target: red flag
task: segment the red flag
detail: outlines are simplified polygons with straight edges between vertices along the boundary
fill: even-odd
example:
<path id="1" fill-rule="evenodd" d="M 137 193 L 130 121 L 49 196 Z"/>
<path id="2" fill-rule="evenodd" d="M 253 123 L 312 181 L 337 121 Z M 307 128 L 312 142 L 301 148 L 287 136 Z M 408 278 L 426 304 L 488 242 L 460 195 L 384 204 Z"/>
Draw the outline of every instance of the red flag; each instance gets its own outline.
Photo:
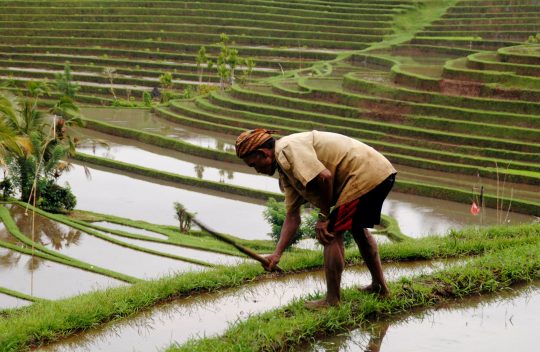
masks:
<path id="1" fill-rule="evenodd" d="M 471 214 L 475 216 L 479 214 L 480 212 L 480 208 L 476 203 L 474 200 L 473 202 L 470 209 Z"/>

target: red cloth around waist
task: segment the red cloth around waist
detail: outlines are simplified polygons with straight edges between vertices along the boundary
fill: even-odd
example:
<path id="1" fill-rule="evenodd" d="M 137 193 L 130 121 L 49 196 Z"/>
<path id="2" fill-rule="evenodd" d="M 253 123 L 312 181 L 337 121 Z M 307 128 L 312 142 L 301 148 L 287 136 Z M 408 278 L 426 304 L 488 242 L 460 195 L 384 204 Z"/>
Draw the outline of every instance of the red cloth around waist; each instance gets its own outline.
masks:
<path id="1" fill-rule="evenodd" d="M 336 232 L 340 232 L 350 230 L 352 226 L 354 216 L 357 211 L 360 198 L 354 200 L 344 204 L 340 206 L 331 213 L 330 220 L 330 227 L 331 231 Z"/>

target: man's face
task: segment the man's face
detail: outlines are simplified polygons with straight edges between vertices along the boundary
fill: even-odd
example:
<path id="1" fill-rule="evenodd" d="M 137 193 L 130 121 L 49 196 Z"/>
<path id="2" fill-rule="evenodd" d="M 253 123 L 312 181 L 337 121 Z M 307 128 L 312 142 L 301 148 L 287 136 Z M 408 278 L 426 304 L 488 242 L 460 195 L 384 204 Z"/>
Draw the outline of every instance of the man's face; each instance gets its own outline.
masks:
<path id="1" fill-rule="evenodd" d="M 277 167 L 273 155 L 269 150 L 265 149 L 259 149 L 257 153 L 254 153 L 242 159 L 249 167 L 253 167 L 259 173 L 268 175 L 272 176 L 275 172 Z"/>

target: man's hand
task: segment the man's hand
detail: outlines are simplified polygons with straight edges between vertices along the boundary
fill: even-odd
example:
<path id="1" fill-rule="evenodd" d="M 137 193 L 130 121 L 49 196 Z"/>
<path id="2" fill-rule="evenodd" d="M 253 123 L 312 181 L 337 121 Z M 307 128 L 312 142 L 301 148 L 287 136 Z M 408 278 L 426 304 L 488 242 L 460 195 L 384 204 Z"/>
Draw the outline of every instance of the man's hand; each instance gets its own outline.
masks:
<path id="1" fill-rule="evenodd" d="M 281 257 L 281 254 L 274 252 L 274 253 L 270 255 L 265 257 L 265 258 L 267 261 L 267 265 L 264 265 L 263 263 L 263 267 L 265 270 L 270 272 L 273 271 L 279 262 Z"/>
<path id="2" fill-rule="evenodd" d="M 315 227 L 317 240 L 323 245 L 327 245 L 328 244 L 333 240 L 334 236 L 334 234 L 333 234 L 328 231 L 328 227 L 329 221 L 327 220 L 325 221 L 318 221 Z"/>

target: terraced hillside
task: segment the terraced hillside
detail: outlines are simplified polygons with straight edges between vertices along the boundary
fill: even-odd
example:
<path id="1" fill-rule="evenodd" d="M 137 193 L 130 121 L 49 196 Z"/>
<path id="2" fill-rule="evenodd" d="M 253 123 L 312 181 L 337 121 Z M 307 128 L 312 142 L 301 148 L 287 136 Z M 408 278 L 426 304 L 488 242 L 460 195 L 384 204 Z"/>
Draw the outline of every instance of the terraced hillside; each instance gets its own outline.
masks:
<path id="1" fill-rule="evenodd" d="M 486 203 L 497 207 L 497 198 L 513 203 L 513 210 L 537 214 L 540 201 L 537 190 L 540 180 L 540 69 L 538 45 L 523 43 L 540 30 L 536 15 L 540 10 L 536 1 L 415 1 L 377 0 L 365 2 L 283 1 L 255 0 L 234 2 L 218 1 L 36 1 L 3 1 L 0 16 L 1 51 L 0 75 L 12 84 L 23 86 L 27 80 L 53 79 L 70 62 L 74 81 L 82 86 L 77 99 L 85 103 L 108 104 L 119 98 L 141 101 L 141 93 L 160 86 L 160 75 L 172 73 L 173 90 L 179 93 L 188 86 L 206 85 L 209 94 L 154 107 L 158 115 L 175 123 L 237 135 L 242 129 L 260 126 L 273 127 L 284 134 L 310 129 L 340 132 L 360 139 L 383 151 L 395 164 L 415 168 L 401 173 L 398 190 L 460 201 L 469 202 L 471 186 L 486 186 Z M 220 33 L 226 33 L 240 56 L 253 58 L 255 66 L 251 79 L 225 90 L 217 88 L 220 78 L 215 68 L 206 69 L 196 62 L 199 49 L 205 46 L 210 60 L 218 61 Z M 163 141 L 91 122 L 90 127 L 163 145 Z M 235 162 L 234 157 L 225 153 L 179 148 L 185 152 Z M 430 174 L 420 170 L 432 170 L 443 174 Z M 239 65 L 238 72 L 247 67 Z"/>
<path id="2" fill-rule="evenodd" d="M 540 216 L 540 44 L 525 42 L 540 31 L 540 2 L 536 0 L 246 0 L 158 1 L 122 0 L 9 0 L 0 2 L 0 83 L 5 90 L 26 89 L 27 81 L 54 80 L 69 62 L 74 80 L 81 88 L 75 100 L 88 107 L 131 104 L 145 107 L 117 120 L 87 116 L 87 135 L 124 137 L 136 144 L 113 156 L 92 154 L 96 146 L 80 147 L 76 160 L 95 165 L 94 186 L 86 190 L 98 199 L 99 212 L 75 211 L 71 214 L 51 214 L 18 202 L 0 204 L 0 274 L 9 279 L 0 282 L 0 298 L 18 300 L 8 309 L 0 308 L 0 351 L 38 349 L 55 351 L 149 349 L 168 348 L 172 350 L 268 351 L 295 349 L 299 343 L 334 334 L 374 318 L 381 319 L 412 309 L 502 290 L 540 278 L 539 223 L 451 232 L 446 235 L 409 238 L 400 233 L 397 220 L 385 217 L 379 234 L 400 243 L 380 243 L 380 255 L 391 283 L 392 297 L 386 301 L 352 287 L 344 290 L 344 305 L 319 312 L 307 311 L 299 301 L 317 296 L 316 278 L 324 263 L 320 251 L 294 247 L 280 263 L 284 273 L 267 275 L 259 264 L 248 261 L 235 250 L 200 230 L 181 235 L 177 226 L 158 224 L 156 203 L 172 203 L 171 198 L 191 201 L 190 210 L 203 203 L 216 206 L 196 216 L 223 219 L 233 211 L 248 233 L 255 211 L 242 211 L 262 206 L 260 201 L 278 196 L 274 179 L 253 175 L 233 153 L 232 141 L 239 132 L 256 126 L 277 129 L 281 135 L 313 129 L 343 133 L 363 141 L 382 151 L 399 169 L 396 191 L 468 203 L 483 189 L 486 205 L 495 208 Z M 226 34 L 241 57 L 254 59 L 253 75 L 239 80 L 249 61 L 238 64 L 236 81 L 224 87 L 216 64 L 223 46 L 221 34 Z M 181 139 L 182 128 L 202 130 L 215 137 L 215 146 Z M 275 245 L 270 240 L 229 237 L 259 253 L 271 253 Z M 143 102 L 143 95 L 156 89 L 173 91 L 174 100 Z M 114 207 L 136 214 L 149 213 L 152 222 L 103 213 Z M 345 252 L 348 266 L 363 264 L 356 247 Z M 167 148 L 175 164 L 155 157 Z M 200 49 L 204 46 L 213 65 L 201 62 Z M 356 286 L 365 272 L 344 278 Z M 165 87 L 162 76 L 171 73 L 173 86 Z M 421 272 L 426 275 L 416 280 L 402 277 Z M 180 98 L 190 86 L 193 96 Z M 123 193 L 131 196 L 105 203 Z M 152 330 L 151 339 L 142 330 Z M 52 102 L 42 99 L 43 108 Z"/>
<path id="3" fill-rule="evenodd" d="M 391 22 L 394 14 L 407 10 L 411 6 L 405 1 L 376 1 L 368 5 L 343 2 L 332 6 L 324 2 L 242 1 L 232 3 L 225 1 L 153 1 L 3 1 L 0 16 L 0 32 L 2 36 L 1 74 L 18 82 L 30 79 L 54 78 L 54 72 L 61 71 L 65 61 L 71 62 L 74 78 L 82 87 L 80 99 L 84 101 L 84 95 L 110 98 L 109 90 L 104 86 L 111 83 L 103 72 L 105 68 L 115 69 L 116 90 L 123 95 L 127 89 L 140 99 L 140 92 L 159 85 L 158 77 L 165 72 L 172 72 L 177 86 L 193 85 L 198 83 L 196 56 L 201 46 L 205 46 L 210 57 L 215 57 L 220 48 L 216 45 L 222 32 L 228 34 L 242 56 L 254 58 L 256 66 L 253 77 L 276 76 L 280 71 L 310 66 L 314 61 L 334 59 L 339 51 L 367 48 L 372 42 L 380 41 L 384 35 L 391 33 Z M 204 82 L 217 82 L 217 74 L 207 73 Z M 87 101 L 99 101 L 88 97 Z"/>

